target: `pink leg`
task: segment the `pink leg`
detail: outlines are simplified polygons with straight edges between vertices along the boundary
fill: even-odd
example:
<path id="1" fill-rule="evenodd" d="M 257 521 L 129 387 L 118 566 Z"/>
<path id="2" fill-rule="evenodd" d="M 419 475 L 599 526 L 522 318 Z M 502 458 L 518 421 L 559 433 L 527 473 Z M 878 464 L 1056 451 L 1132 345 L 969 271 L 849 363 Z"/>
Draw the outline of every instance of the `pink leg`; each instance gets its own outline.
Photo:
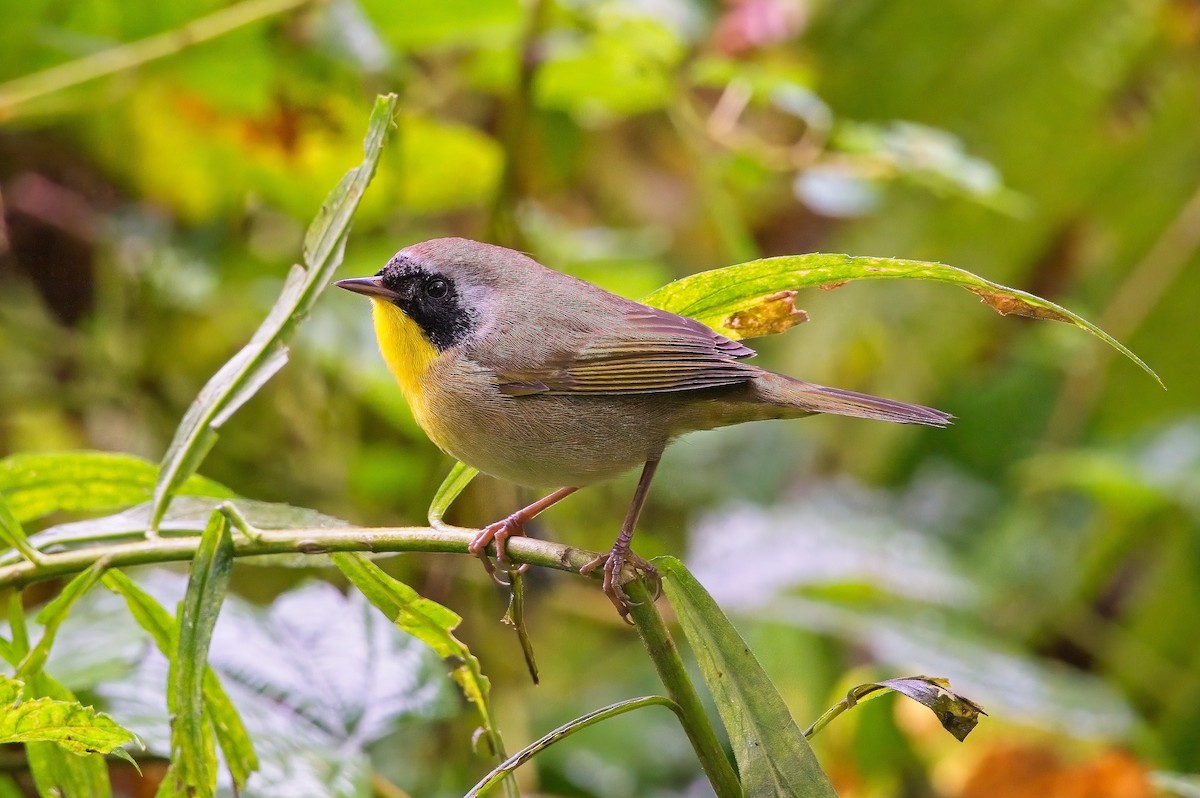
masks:
<path id="1" fill-rule="evenodd" d="M 630 603 L 619 581 L 621 571 L 626 561 L 655 582 L 654 599 L 661 593 L 661 579 L 652 564 L 631 551 L 631 540 L 659 460 L 655 458 L 647 461 L 644 467 L 620 533 L 610 552 L 595 559 L 580 569 L 580 573 L 586 575 L 603 564 L 604 569 L 603 591 L 614 605 L 623 619 L 629 622 Z"/>
<path id="2" fill-rule="evenodd" d="M 481 559 L 485 568 L 495 581 L 501 584 L 507 584 L 496 576 L 496 568 L 489 559 L 487 553 L 487 546 L 494 541 L 496 548 L 496 557 L 501 569 L 510 572 L 522 573 L 528 568 L 527 564 L 516 566 L 509 560 L 506 550 L 506 542 L 511 536 L 525 536 L 524 525 L 545 510 L 577 490 L 575 487 L 564 487 L 501 520 L 484 527 L 474 538 L 469 545 L 469 551 Z"/>

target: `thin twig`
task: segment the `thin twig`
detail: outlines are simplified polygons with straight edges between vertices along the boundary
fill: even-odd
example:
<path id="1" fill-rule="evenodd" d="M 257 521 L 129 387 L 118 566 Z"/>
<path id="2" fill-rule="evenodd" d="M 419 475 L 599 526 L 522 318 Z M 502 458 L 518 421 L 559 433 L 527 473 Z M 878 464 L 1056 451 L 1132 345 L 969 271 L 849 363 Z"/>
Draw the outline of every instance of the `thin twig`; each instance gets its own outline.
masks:
<path id="1" fill-rule="evenodd" d="M 248 0 L 242 3 L 221 10 L 172 30 L 105 50 L 0 84 L 0 122 L 14 116 L 13 109 L 30 101 L 91 80 L 135 68 L 149 62 L 175 54 L 191 46 L 220 36 L 268 17 L 297 9 L 315 0 Z"/>

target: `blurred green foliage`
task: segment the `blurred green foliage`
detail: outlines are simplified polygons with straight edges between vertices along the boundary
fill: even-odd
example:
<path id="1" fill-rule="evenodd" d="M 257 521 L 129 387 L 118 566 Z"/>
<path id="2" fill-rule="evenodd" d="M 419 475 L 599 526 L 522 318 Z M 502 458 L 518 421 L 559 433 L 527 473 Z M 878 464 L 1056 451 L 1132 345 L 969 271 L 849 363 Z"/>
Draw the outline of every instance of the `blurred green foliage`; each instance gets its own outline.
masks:
<path id="1" fill-rule="evenodd" d="M 767 365 L 815 381 L 935 405 L 959 418 L 949 431 L 906 429 L 834 417 L 694 435 L 669 451 L 637 541 L 642 555 L 679 554 L 741 628 L 802 727 L 856 684 L 920 671 L 945 676 L 992 715 L 961 748 L 885 699 L 846 715 L 816 738 L 817 753 L 842 795 L 967 796 L 998 750 L 1024 743 L 1084 758 L 1109 745 L 1130 748 L 1147 768 L 1200 772 L 1200 413 L 1194 306 L 1200 298 L 1200 10 L 1189 0 L 1064 0 L 1051 4 L 789 0 L 424 3 L 338 0 L 286 10 L 141 65 L 11 105 L 12 79 L 188 25 L 223 8 L 212 0 L 8 4 L 0 41 L 0 454 L 96 448 L 159 460 L 181 415 L 209 376 L 247 340 L 273 299 L 327 190 L 361 155 L 363 124 L 376 91 L 400 93 L 396 132 L 356 219 L 341 276 L 371 274 L 403 244 L 442 234 L 489 237 L 631 297 L 683 274 L 767 255 L 823 251 L 943 261 L 1047 297 L 1097 322 L 1162 374 L 1167 392 L 1076 329 L 999 317 L 941 286 L 866 284 L 798 296 L 812 321 L 758 346 Z M 360 302 L 328 295 L 299 334 L 288 366 L 225 427 L 202 472 L 246 497 L 304 505 L 361 523 L 419 523 L 448 463 L 419 432 L 380 364 Z M 387 567 L 466 619 L 460 632 L 491 677 L 496 717 L 510 749 L 600 705 L 656 690 L 649 664 L 598 592 L 571 579 L 530 574 L 529 616 L 543 684 L 530 686 L 499 597 L 479 569 L 455 557 L 405 557 Z M 519 780 L 547 795 L 685 795 L 702 776 L 670 715 L 638 712 L 601 724 L 542 754 Z M 460 795 L 489 765 L 470 749 L 471 712 L 430 713 L 371 741 L 374 771 L 416 795 Z M 631 482 L 589 488 L 547 515 L 537 532 L 596 549 L 609 545 Z M 514 488 L 479 479 L 450 516 L 461 524 L 489 522 L 521 501 Z M 264 604 L 294 585 L 296 571 L 234 570 L 234 590 Z"/>

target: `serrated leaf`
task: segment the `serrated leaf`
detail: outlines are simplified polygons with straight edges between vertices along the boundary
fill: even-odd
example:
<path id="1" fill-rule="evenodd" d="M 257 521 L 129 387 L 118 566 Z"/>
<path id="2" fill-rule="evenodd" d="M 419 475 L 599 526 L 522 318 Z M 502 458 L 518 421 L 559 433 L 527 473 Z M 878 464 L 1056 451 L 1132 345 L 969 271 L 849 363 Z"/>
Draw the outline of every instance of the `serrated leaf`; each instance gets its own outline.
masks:
<path id="1" fill-rule="evenodd" d="M 15 516 L 24 524 L 57 512 L 99 513 L 136 505 L 150 500 L 158 471 L 157 465 L 131 455 L 92 451 L 71 451 L 67 452 L 15 454 L 0 460 L 0 493 L 4 493 Z M 194 475 L 179 488 L 179 494 L 233 498 L 236 494 L 214 481 Z"/>
<path id="2" fill-rule="evenodd" d="M 676 558 L 667 557 L 655 559 L 663 579 L 663 588 L 695 655 L 702 674 L 712 694 L 732 745 L 745 796 L 792 796 L 837 798 L 833 788 L 774 685 L 733 625 L 703 588 Z"/>
<path id="3" fill-rule="evenodd" d="M 250 774 L 259 769 L 259 762 L 251 739 L 240 717 L 211 666 L 205 668 L 202 687 L 204 704 L 227 766 L 236 786 L 244 786 Z M 132 616 L 143 629 L 150 633 L 159 651 L 167 656 L 171 652 L 174 620 L 165 608 L 120 571 L 110 571 L 103 576 L 104 585 L 124 599 Z"/>
<path id="4" fill-rule="evenodd" d="M 231 576 L 233 557 L 233 546 L 229 522 L 222 512 L 214 512 L 202 538 L 193 561 L 186 594 L 180 608 L 177 624 L 177 646 L 169 669 L 167 701 L 172 718 L 171 749 L 171 764 L 160 786 L 158 796 L 212 797 L 215 793 L 217 761 L 209 721 L 203 702 L 203 681 L 212 634 Z"/>
<path id="5" fill-rule="evenodd" d="M 289 273 L 279 298 L 250 341 L 209 380 L 185 415 L 165 455 L 154 491 L 150 527 L 156 529 L 179 485 L 194 472 L 216 440 L 216 431 L 240 405 L 249 399 L 286 361 L 286 342 L 326 286 L 340 262 L 350 221 L 375 170 L 397 101 L 395 95 L 377 97 L 364 144 L 364 158 L 361 164 L 348 172 L 329 195 L 307 232 L 304 243 L 304 266 L 295 265 Z"/>
<path id="6" fill-rule="evenodd" d="M 39 795 L 86 796 L 98 798 L 108 798 L 111 794 L 107 763 L 101 754 L 72 754 L 53 742 L 31 742 L 26 744 L 26 753 L 30 771 Z M 25 683 L 27 694 L 68 702 L 76 702 L 74 694 L 48 675 L 39 673 Z M 23 625 L 23 614 L 17 622 L 16 617 L 20 612 L 19 598 L 14 602 L 15 612 L 9 612 L 15 627 Z M 27 654 L 27 645 L 22 634 L 14 653 L 21 657 Z"/>
<path id="7" fill-rule="evenodd" d="M 136 740 L 136 736 L 118 724 L 108 716 L 80 703 L 44 697 L 17 702 L 25 685 L 22 681 L 0 675 L 0 744 L 13 743 L 51 742 L 74 754 L 94 753 L 109 754 Z"/>
<path id="8" fill-rule="evenodd" d="M 813 253 L 809 254 L 768 258 L 691 275 L 664 286 L 641 300 L 646 304 L 693 318 L 734 339 L 745 337 L 732 322 L 740 314 L 754 309 L 777 292 L 811 287 L 831 288 L 853 280 L 880 279 L 916 279 L 956 285 L 974 293 L 1001 314 L 1014 314 L 1069 323 L 1096 336 L 1136 364 L 1162 385 L 1159 376 L 1130 350 L 1093 324 L 1067 309 L 1029 293 L 997 284 L 955 267 L 934 263 L 897 259 Z"/>

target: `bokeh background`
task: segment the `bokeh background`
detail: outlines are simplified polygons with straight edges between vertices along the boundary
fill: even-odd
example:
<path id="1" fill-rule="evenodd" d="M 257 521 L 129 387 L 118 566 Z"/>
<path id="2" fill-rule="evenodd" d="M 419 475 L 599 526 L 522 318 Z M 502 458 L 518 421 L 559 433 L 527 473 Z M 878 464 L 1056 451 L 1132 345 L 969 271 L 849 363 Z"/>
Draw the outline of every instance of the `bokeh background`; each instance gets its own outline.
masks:
<path id="1" fill-rule="evenodd" d="M 372 275 L 397 248 L 437 235 L 464 235 L 522 248 L 550 265 L 635 298 L 680 275 L 770 255 L 822 251 L 942 261 L 1054 300 L 1101 324 L 1160 372 L 1169 391 L 1073 327 L 998 316 L 960 289 L 896 281 L 800 295 L 812 321 L 757 345 L 765 365 L 818 382 L 934 405 L 958 417 L 950 430 L 911 429 L 840 418 L 758 424 L 693 436 L 669 450 L 636 541 L 642 555 L 680 554 L 738 624 L 804 726 L 856 683 L 918 673 L 945 676 L 992 715 L 960 746 L 920 708 L 886 698 L 855 709 L 817 737 L 816 750 L 844 796 L 1151 796 L 1151 772 L 1200 773 L 1200 335 L 1200 5 L 1193 0 L 925 0 L 599 0 L 331 0 L 327 3 L 116 0 L 6 3 L 0 44 L 0 453 L 91 448 L 160 458 L 179 418 L 209 375 L 247 339 L 272 301 L 324 194 L 358 158 L 374 94 L 397 91 L 403 111 L 355 224 L 341 276 Z M 360 524 L 418 524 L 450 462 L 423 437 L 380 364 L 361 299 L 329 292 L 303 329 L 289 365 L 227 425 L 202 471 L 246 497 L 304 505 Z M 461 633 L 492 678 L 501 726 L 511 749 L 601 704 L 656 690 L 650 662 L 595 586 L 560 574 L 531 574 L 530 625 L 543 683 L 531 686 L 512 632 L 498 621 L 506 599 L 465 557 L 408 556 L 387 568 L 466 618 Z M 542 755 L 521 777 L 531 794 L 579 796 L 705 795 L 694 758 L 670 715 L 641 712 L 596 727 Z M 377 777 L 361 794 L 460 795 L 488 766 L 470 749 L 471 716 L 452 695 L 365 742 Z M 539 520 L 537 533 L 593 549 L 609 547 L 633 484 L 631 479 L 586 490 Z M 482 477 L 456 505 L 453 521 L 479 525 L 530 497 Z M 327 571 L 238 568 L 234 587 L 259 606 Z M 139 40 L 165 33 L 152 60 Z M 73 75 L 35 73 L 73 62 Z"/>

